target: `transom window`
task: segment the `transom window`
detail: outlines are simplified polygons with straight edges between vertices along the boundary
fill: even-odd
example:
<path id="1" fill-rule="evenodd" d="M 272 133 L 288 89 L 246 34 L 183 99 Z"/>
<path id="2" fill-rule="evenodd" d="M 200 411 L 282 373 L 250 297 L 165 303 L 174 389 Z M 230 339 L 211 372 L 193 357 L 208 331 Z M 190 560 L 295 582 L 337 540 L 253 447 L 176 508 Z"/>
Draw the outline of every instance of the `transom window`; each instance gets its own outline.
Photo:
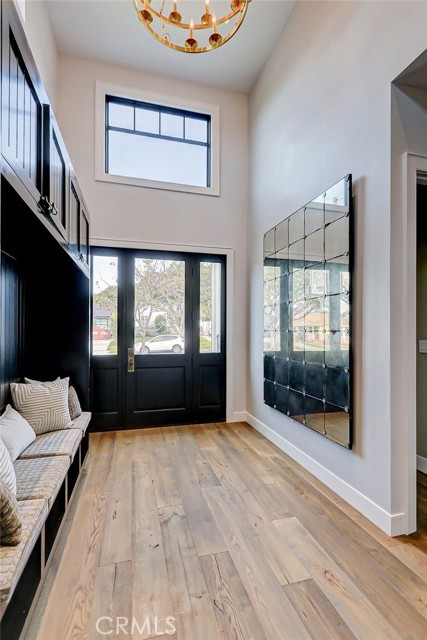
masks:
<path id="1" fill-rule="evenodd" d="M 211 187 L 211 116 L 207 114 L 163 106 L 114 96 L 105 95 L 105 173 L 113 175 L 200 187 Z"/>

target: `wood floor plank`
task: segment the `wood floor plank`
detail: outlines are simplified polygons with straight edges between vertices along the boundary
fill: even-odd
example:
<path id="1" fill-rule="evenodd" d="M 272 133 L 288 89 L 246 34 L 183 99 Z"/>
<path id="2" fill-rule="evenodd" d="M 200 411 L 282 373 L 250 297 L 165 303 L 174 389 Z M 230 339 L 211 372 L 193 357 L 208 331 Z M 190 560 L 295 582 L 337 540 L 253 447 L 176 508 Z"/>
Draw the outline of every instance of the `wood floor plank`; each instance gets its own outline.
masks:
<path id="1" fill-rule="evenodd" d="M 251 464 L 245 457 L 245 452 L 237 450 L 224 434 L 224 430 L 222 430 L 219 435 L 211 434 L 216 446 L 222 448 L 227 460 L 228 466 L 233 468 L 240 478 L 240 482 L 247 487 L 251 487 L 252 492 L 257 496 L 258 501 L 262 503 L 264 509 L 270 519 L 279 519 L 290 515 L 286 505 L 280 498 L 279 500 L 271 489 L 271 485 L 267 485 L 254 470 Z"/>
<path id="2" fill-rule="evenodd" d="M 364 594 L 360 591 L 357 586 L 322 548 L 296 518 L 286 518 L 274 523 L 278 530 L 284 537 L 303 563 L 319 587 L 352 631 L 357 638 L 376 638 L 397 640 L 401 637 L 388 621 L 377 610 Z"/>
<path id="3" fill-rule="evenodd" d="M 159 517 L 157 511 L 139 511 L 136 505 L 134 512 L 132 535 L 132 580 L 131 587 L 133 616 L 139 621 L 150 620 L 152 624 L 156 620 L 164 620 L 170 616 L 173 616 L 173 612 L 164 547 L 162 539 Z M 147 626 L 139 640 L 148 639 L 151 635 Z"/>
<path id="4" fill-rule="evenodd" d="M 209 462 L 199 445 L 195 437 L 195 431 L 204 428 L 204 426 L 200 427 L 195 427 L 191 429 L 185 428 L 178 428 L 177 431 L 181 444 L 189 459 L 192 465 L 199 483 L 201 487 L 219 486 L 220 482 Z"/>
<path id="5" fill-rule="evenodd" d="M 155 503 L 154 508 L 161 508 L 180 504 L 180 497 L 178 488 L 170 462 L 167 449 L 165 446 L 165 438 L 162 429 L 148 429 L 143 432 L 138 432 L 134 439 L 133 455 L 132 459 L 133 471 L 134 476 L 138 476 L 145 477 L 145 487 L 147 502 L 146 506 L 148 510 Z"/>
<path id="6" fill-rule="evenodd" d="M 244 450 L 246 459 L 250 461 L 252 465 L 264 482 L 268 484 L 272 484 L 276 482 L 281 482 L 285 479 L 282 471 L 283 465 L 277 465 L 271 458 L 271 451 L 265 441 L 260 439 L 255 439 L 248 428 L 242 423 L 233 423 L 230 427 L 230 431 L 232 435 L 235 446 L 238 450 Z"/>
<path id="7" fill-rule="evenodd" d="M 331 603 L 313 579 L 289 585 L 283 587 L 286 594 L 309 632 L 312 636 L 314 640 L 355 640 L 356 637 L 335 609 Z"/>
<path id="8" fill-rule="evenodd" d="M 269 441 L 257 431 L 245 423 L 238 423 L 239 426 L 242 425 L 242 429 L 236 429 L 237 434 L 258 452 L 267 457 L 276 465 L 280 468 L 281 481 L 289 479 L 289 475 L 286 475 L 286 471 L 290 470 L 296 479 L 302 479 L 308 483 L 321 493 L 362 528 L 381 544 L 387 548 L 395 545 L 402 544 L 401 540 L 388 536 L 348 503 L 340 497 L 311 473 L 305 469 L 276 446 L 273 442 Z"/>
<path id="9" fill-rule="evenodd" d="M 391 547 L 390 552 L 425 582 L 427 590 L 427 554 L 412 544 L 405 543 Z"/>
<path id="10" fill-rule="evenodd" d="M 241 476 L 234 468 L 233 462 L 227 456 L 227 451 L 224 446 L 218 446 L 217 441 L 213 441 L 213 446 L 204 449 L 223 486 L 228 492 L 237 510 L 244 521 L 248 523 L 260 549 L 274 573 L 279 583 L 283 585 L 292 582 L 309 579 L 309 575 L 304 567 L 277 533 L 265 511 L 261 506 L 262 500 L 255 499 L 253 494 L 242 480 Z M 259 495 L 255 489 L 254 494 Z"/>
<path id="11" fill-rule="evenodd" d="M 427 591 L 425 582 L 403 564 L 359 527 L 349 523 L 344 515 L 332 518 L 326 513 L 320 517 L 307 497 L 304 505 L 286 483 L 276 483 L 275 487 L 283 493 L 283 499 L 292 504 L 291 508 L 305 528 L 314 536 L 329 554 L 346 572 L 351 579 L 358 584 L 365 595 L 405 638 L 411 639 L 408 629 L 420 634 L 425 627 L 427 615 Z"/>
<path id="12" fill-rule="evenodd" d="M 219 435 L 220 431 L 219 426 L 215 423 L 208 423 L 201 426 L 193 430 L 194 436 L 198 443 L 201 449 L 212 445 L 211 435 Z"/>
<path id="13" fill-rule="evenodd" d="M 157 434 L 150 438 L 154 476 L 154 485 L 157 503 L 157 507 L 161 509 L 165 507 L 174 506 L 181 504 L 181 499 L 177 482 L 171 464 L 163 433 L 158 430 Z"/>
<path id="14" fill-rule="evenodd" d="M 137 508 L 143 511 L 148 511 L 157 509 L 157 500 L 154 481 L 156 476 L 154 458 L 154 448 L 151 437 L 148 433 L 145 437 L 137 436 L 133 438 L 132 455 L 132 473 L 133 495 L 137 497 Z"/>
<path id="15" fill-rule="evenodd" d="M 107 494 L 107 508 L 104 531 L 99 561 L 99 565 L 112 564 L 129 561 L 132 557 L 131 544 L 131 528 L 128 524 L 131 520 L 132 504 L 132 448 L 133 440 L 131 435 L 125 433 L 116 435 L 110 473 L 106 484 Z"/>
<path id="16" fill-rule="evenodd" d="M 208 640 L 221 640 L 221 635 L 216 620 L 203 573 L 191 533 L 182 506 L 165 508 L 159 514 L 169 580 L 173 613 L 179 621 L 177 628 L 181 630 L 180 636 L 185 632 L 184 637 L 189 640 L 198 640 L 202 637 Z M 191 620 L 193 624 L 187 625 L 183 620 Z"/>
<path id="17" fill-rule="evenodd" d="M 38 640 L 44 640 L 52 638 L 56 640 L 68 640 L 86 635 L 91 616 L 92 604 L 94 597 L 95 573 L 99 555 L 106 512 L 106 494 L 101 493 L 95 494 L 91 493 L 82 497 L 77 511 L 73 521 L 73 534 L 65 548 L 39 630 L 37 636 Z"/>
<path id="18" fill-rule="evenodd" d="M 95 493 L 104 492 L 108 490 L 107 484 L 109 481 L 112 465 L 112 458 L 114 450 L 115 440 L 115 434 L 106 433 L 89 434 L 90 441 L 89 456 L 87 467 L 88 476 L 85 485 L 85 493 Z"/>
<path id="19" fill-rule="evenodd" d="M 267 639 L 295 640 L 306 639 L 310 637 L 290 603 L 260 551 L 246 525 L 236 514 L 234 507 L 227 493 L 223 487 L 211 487 L 203 490 L 207 497 L 220 527 L 224 530 L 229 541 L 229 551 L 244 586 L 252 602 Z"/>
<path id="20" fill-rule="evenodd" d="M 245 423 L 216 423 L 175 428 L 158 428 L 91 435 L 89 455 L 74 507 L 70 510 L 25 640 L 94 640 L 102 635 L 93 633 L 99 614 L 112 618 L 112 626 L 130 617 L 140 628 L 104 637 L 128 637 L 132 640 L 176 639 L 183 640 L 355 640 L 416 640 L 427 637 L 427 477 L 420 477 L 417 534 L 390 539 L 301 466 Z M 167 617 L 177 625 L 174 635 L 164 632 Z"/>
<path id="21" fill-rule="evenodd" d="M 116 621 L 118 617 L 127 619 L 128 621 L 132 621 L 132 598 L 129 589 L 132 579 L 132 566 L 130 561 L 121 563 L 100 566 L 95 569 L 94 595 L 91 613 L 91 619 L 88 627 L 87 636 L 87 640 L 98 640 L 104 632 L 113 635 L 116 630 Z"/>
<path id="22" fill-rule="evenodd" d="M 300 561 L 295 555 L 269 519 L 267 517 L 249 490 L 239 493 L 224 479 L 221 484 L 227 492 L 235 510 L 236 516 L 246 523 L 267 563 L 273 572 L 279 584 L 284 585 L 294 582 L 310 579 L 310 575 Z"/>
<path id="23" fill-rule="evenodd" d="M 259 622 L 254 608 L 244 587 L 229 553 L 225 553 L 205 556 L 200 559 L 203 572 L 209 591 L 214 610 L 222 636 L 223 640 L 267 640 L 264 632 Z"/>
<path id="24" fill-rule="evenodd" d="M 308 471 L 286 455 L 286 465 L 295 476 L 302 479 L 311 487 L 322 494 L 327 500 L 321 504 L 327 505 L 329 501 L 339 509 L 344 514 L 384 547 L 388 548 L 396 545 L 401 544 L 397 539 L 389 536 L 381 530 L 358 511 Z M 279 465 L 282 458 L 277 451 L 272 454 L 271 459 Z M 276 447 L 271 443 L 267 444 L 273 449 Z"/>
<path id="25" fill-rule="evenodd" d="M 227 550 L 227 545 L 221 533 L 209 508 L 189 459 L 180 444 L 180 440 L 175 429 L 170 429 L 164 431 L 171 464 L 179 489 L 181 500 L 197 551 L 198 555 L 209 555 Z"/>

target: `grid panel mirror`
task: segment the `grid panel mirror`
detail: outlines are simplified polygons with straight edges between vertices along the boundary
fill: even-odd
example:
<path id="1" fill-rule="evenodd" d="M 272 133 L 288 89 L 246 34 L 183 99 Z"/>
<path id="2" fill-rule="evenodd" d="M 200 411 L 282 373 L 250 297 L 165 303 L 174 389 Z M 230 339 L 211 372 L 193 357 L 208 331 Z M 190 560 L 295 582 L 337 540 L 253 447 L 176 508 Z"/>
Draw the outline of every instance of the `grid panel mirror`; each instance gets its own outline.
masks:
<path id="1" fill-rule="evenodd" d="M 351 331 L 351 284 L 353 253 L 353 223 L 351 174 L 341 180 L 301 209 L 294 213 L 264 235 L 264 403 L 343 446 L 351 449 L 352 398 L 351 393 L 352 358 Z"/>

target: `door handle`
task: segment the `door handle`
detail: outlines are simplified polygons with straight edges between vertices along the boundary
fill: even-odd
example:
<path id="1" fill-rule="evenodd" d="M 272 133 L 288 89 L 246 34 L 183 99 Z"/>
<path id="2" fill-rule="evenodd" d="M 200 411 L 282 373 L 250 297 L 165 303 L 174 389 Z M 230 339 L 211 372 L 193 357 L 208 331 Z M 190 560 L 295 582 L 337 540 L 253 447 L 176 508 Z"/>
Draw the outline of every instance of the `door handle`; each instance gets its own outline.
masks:
<path id="1" fill-rule="evenodd" d="M 134 348 L 128 348 L 128 372 L 131 373 L 135 371 L 135 363 Z"/>

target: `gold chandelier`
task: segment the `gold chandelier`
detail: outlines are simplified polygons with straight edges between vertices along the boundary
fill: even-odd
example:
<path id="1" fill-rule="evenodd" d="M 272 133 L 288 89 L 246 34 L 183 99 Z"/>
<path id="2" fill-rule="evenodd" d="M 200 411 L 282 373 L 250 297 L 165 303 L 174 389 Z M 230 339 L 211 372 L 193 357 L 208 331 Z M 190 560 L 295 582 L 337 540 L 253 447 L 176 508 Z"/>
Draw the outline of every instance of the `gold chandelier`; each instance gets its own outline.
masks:
<path id="1" fill-rule="evenodd" d="M 174 50 L 190 53 L 198 53 L 210 51 L 223 45 L 233 37 L 241 25 L 245 18 L 250 0 L 230 0 L 229 12 L 219 18 L 211 8 L 211 4 L 221 4 L 213 0 L 201 0 L 200 4 L 204 10 L 199 22 L 195 22 L 192 16 L 187 23 L 180 12 L 181 6 L 186 4 L 186 0 L 159 0 L 156 4 L 155 0 L 133 0 L 139 19 L 147 29 L 158 41 Z M 171 38 L 171 32 L 177 37 Z M 158 10 L 153 6 L 157 4 Z"/>

